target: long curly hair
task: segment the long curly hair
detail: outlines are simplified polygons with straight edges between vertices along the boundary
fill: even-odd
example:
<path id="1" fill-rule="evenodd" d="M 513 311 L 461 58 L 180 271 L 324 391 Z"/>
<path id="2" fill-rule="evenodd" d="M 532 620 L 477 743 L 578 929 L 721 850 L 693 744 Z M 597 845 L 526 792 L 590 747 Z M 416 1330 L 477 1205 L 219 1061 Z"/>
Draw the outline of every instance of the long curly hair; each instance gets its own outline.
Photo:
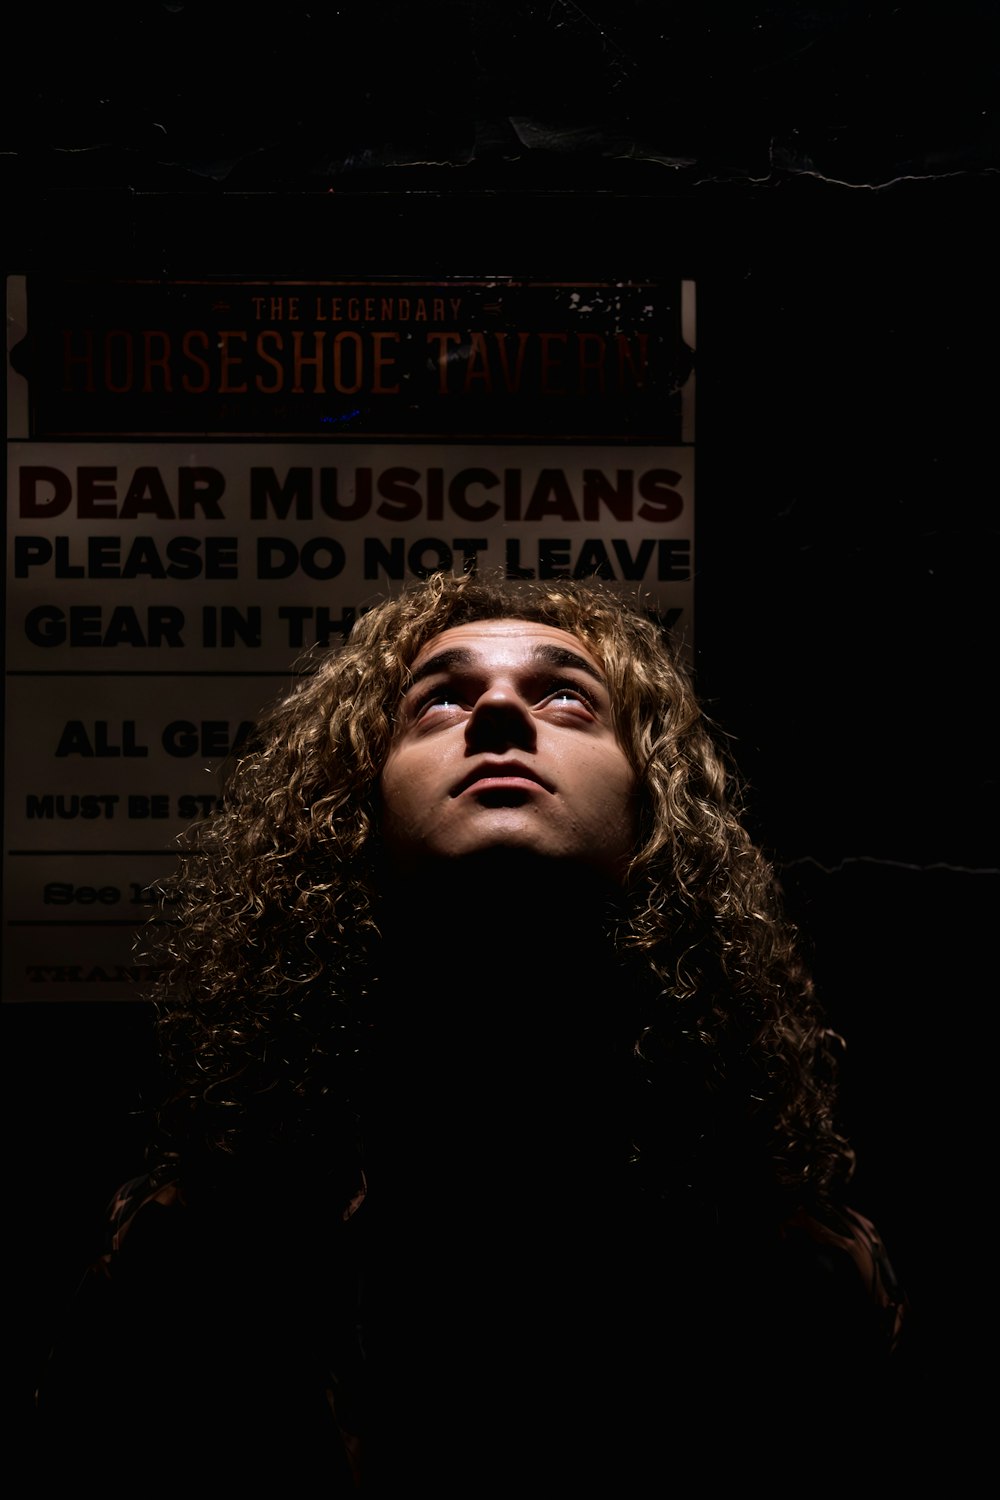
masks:
<path id="1" fill-rule="evenodd" d="M 680 1188 L 715 1213 L 726 1200 L 819 1201 L 852 1175 L 853 1155 L 834 1118 L 839 1038 L 825 1025 L 770 863 L 745 830 L 742 786 L 722 739 L 703 713 L 679 654 L 653 616 L 595 582 L 514 583 L 437 574 L 362 614 L 344 645 L 315 652 L 293 689 L 261 719 L 230 770 L 220 810 L 185 835 L 177 872 L 161 889 L 166 922 L 155 928 L 157 1032 L 169 1087 L 159 1117 L 162 1155 L 238 1156 L 274 1146 L 341 1143 L 345 1174 L 355 1160 L 379 973 L 378 790 L 409 668 L 424 644 L 449 627 L 484 619 L 517 618 L 561 628 L 582 640 L 605 668 L 620 742 L 633 767 L 638 788 L 639 832 L 613 934 L 624 986 L 636 997 L 634 1169 L 646 1189 Z"/>

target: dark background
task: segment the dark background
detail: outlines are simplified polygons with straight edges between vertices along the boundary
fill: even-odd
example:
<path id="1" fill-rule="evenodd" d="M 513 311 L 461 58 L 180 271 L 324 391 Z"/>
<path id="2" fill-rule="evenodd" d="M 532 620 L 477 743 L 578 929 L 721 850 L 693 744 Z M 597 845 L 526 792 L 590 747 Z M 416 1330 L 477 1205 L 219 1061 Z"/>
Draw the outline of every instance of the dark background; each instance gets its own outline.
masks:
<path id="1" fill-rule="evenodd" d="M 137 274 L 416 275 L 499 273 L 564 279 L 693 276 L 698 288 L 696 673 L 700 689 L 747 775 L 755 831 L 777 860 L 834 1025 L 848 1037 L 842 1106 L 860 1156 L 854 1202 L 876 1220 L 912 1299 L 929 1398 L 899 1441 L 903 1450 L 936 1423 L 957 1471 L 970 1462 L 979 1422 L 975 1354 L 993 1343 L 992 1218 L 998 856 L 994 738 L 997 382 L 998 30 L 995 5 L 378 4 L 370 3 L 262 8 L 141 3 L 60 9 L 42 3 L 9 21 L 1 159 L 7 269 Z M 138 1168 L 154 1068 L 145 1006 L 3 1005 L 9 1395 L 17 1428 L 46 1348 L 115 1186 Z"/>

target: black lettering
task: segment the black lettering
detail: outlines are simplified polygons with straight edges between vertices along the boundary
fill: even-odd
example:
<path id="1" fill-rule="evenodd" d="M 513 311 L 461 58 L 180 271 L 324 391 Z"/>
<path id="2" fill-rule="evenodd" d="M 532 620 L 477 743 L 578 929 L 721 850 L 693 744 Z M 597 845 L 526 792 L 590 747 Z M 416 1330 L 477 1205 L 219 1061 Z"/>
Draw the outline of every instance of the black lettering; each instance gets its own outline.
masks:
<path id="1" fill-rule="evenodd" d="M 525 521 L 535 521 L 554 516 L 567 521 L 577 521 L 579 516 L 566 475 L 561 469 L 547 468 L 541 470 L 527 505 L 524 516 Z M 541 574 L 540 576 L 562 576 Z"/>
<path id="2" fill-rule="evenodd" d="M 116 904 L 122 897 L 119 888 L 112 886 L 97 888 L 90 886 L 76 886 L 63 882 L 48 882 L 43 889 L 43 904 L 65 906 L 74 904 L 87 905 L 97 904 L 110 905 Z"/>
<path id="3" fill-rule="evenodd" d="M 293 575 L 296 570 L 298 562 L 298 553 L 294 543 L 285 538 L 258 537 L 257 542 L 257 578 L 265 580 L 284 579 Z"/>
<path id="4" fill-rule="evenodd" d="M 507 579 L 532 579 L 536 576 L 534 570 L 522 566 L 520 562 L 520 540 L 516 538 L 506 538 L 505 549 L 506 564 L 505 571 Z"/>
<path id="5" fill-rule="evenodd" d="M 40 795 L 28 794 L 26 801 L 26 813 L 29 818 L 72 820 L 78 818 L 85 820 L 94 820 L 99 818 L 112 819 L 115 814 L 115 808 L 120 800 L 119 794 L 108 793 L 104 794 L 48 794 Z"/>
<path id="6" fill-rule="evenodd" d="M 662 581 L 682 581 L 690 578 L 690 539 L 660 539 L 658 546 L 658 565 L 657 578 Z"/>
<path id="7" fill-rule="evenodd" d="M 486 468 L 470 468 L 459 471 L 450 482 L 448 494 L 450 504 L 456 515 L 465 520 L 480 521 L 485 520 L 497 514 L 500 508 L 498 502 L 485 500 L 476 505 L 469 500 L 467 493 L 469 486 L 478 484 L 487 489 L 495 488 L 500 482 L 499 476 Z"/>
<path id="8" fill-rule="evenodd" d="M 158 468 L 154 466 L 143 466 L 135 470 L 119 511 L 119 518 L 132 520 L 141 515 L 152 515 L 165 520 L 174 519 L 174 508 Z"/>
<path id="9" fill-rule="evenodd" d="M 67 612 L 51 605 L 41 605 L 31 610 L 25 618 L 25 635 L 32 644 L 44 647 L 61 646 L 68 642 L 71 647 L 115 647 L 126 644 L 138 647 L 182 647 L 181 631 L 184 623 L 183 611 L 167 606 L 151 606 L 147 608 L 145 631 L 135 610 L 130 606 L 119 606 L 113 610 L 105 629 L 101 606 L 71 606 Z"/>
<path id="10" fill-rule="evenodd" d="M 413 520 L 421 514 L 422 498 L 415 486 L 419 478 L 419 471 L 400 466 L 385 470 L 379 477 L 377 489 L 383 500 L 376 508 L 376 513 L 384 518 L 399 521 Z"/>
<path id="11" fill-rule="evenodd" d="M 323 511 L 330 519 L 346 521 L 359 519 L 367 515 L 371 507 L 373 496 L 372 471 L 370 467 L 363 467 L 355 470 L 353 500 L 340 499 L 339 471 L 335 468 L 325 466 L 320 472 L 320 503 Z"/>
<path id="12" fill-rule="evenodd" d="M 416 577 L 425 578 L 436 572 L 452 570 L 452 549 L 444 541 L 434 538 L 421 538 L 414 542 L 407 551 L 407 559 L 410 570 Z M 428 553 L 432 554 L 430 563 L 425 560 Z"/>
<path id="13" fill-rule="evenodd" d="M 202 609 L 202 645 L 213 647 L 233 648 L 238 642 L 248 646 L 257 647 L 261 644 L 262 610 L 260 606 L 248 606 L 245 613 L 231 605 L 214 606 L 205 604 Z"/>
<path id="14" fill-rule="evenodd" d="M 569 576 L 569 539 L 540 538 L 538 542 L 538 577 L 544 579 Z"/>
<path id="15" fill-rule="evenodd" d="M 56 759 L 76 754 L 86 757 L 105 758 L 141 758 L 149 755 L 148 747 L 137 743 L 135 721 L 123 721 L 116 737 L 112 737 L 109 721 L 94 721 L 93 734 L 88 733 L 82 721 L 68 721 L 65 725 L 55 752 Z"/>
<path id="16" fill-rule="evenodd" d="M 655 545 L 653 539 L 647 538 L 639 543 L 635 556 L 630 553 L 627 542 L 621 539 L 612 539 L 612 544 L 619 566 L 622 579 L 631 581 L 644 579 Z"/>
<path id="17" fill-rule="evenodd" d="M 386 576 L 391 579 L 400 580 L 405 577 L 405 543 L 403 538 L 397 536 L 387 540 L 377 537 L 366 537 L 363 546 L 363 575 L 366 580 L 377 578 L 379 569 L 383 570 Z"/>
<path id="18" fill-rule="evenodd" d="M 29 576 L 31 568 L 45 565 L 53 557 L 53 545 L 45 536 L 27 536 L 19 535 L 14 538 L 14 576 L 19 579 Z M 83 568 L 78 568 L 72 573 L 63 574 L 62 576 L 83 577 Z"/>
<path id="19" fill-rule="evenodd" d="M 488 538 L 454 538 L 453 547 L 462 553 L 463 572 L 475 574 L 478 570 L 478 554 L 488 548 Z"/>
<path id="20" fill-rule="evenodd" d="M 169 817 L 169 797 L 165 794 L 146 795 L 142 794 L 133 794 L 128 796 L 126 807 L 128 819 L 160 819 Z"/>
<path id="21" fill-rule="evenodd" d="M 588 539 L 582 545 L 573 569 L 573 577 L 579 579 L 595 576 L 612 580 L 616 576 L 604 544 L 600 539 Z"/>
<path id="22" fill-rule="evenodd" d="M 634 474 L 632 470 L 619 469 L 614 483 L 599 469 L 585 468 L 583 472 L 583 520 L 594 521 L 599 519 L 600 506 L 604 505 L 617 520 L 626 522 L 632 520 Z"/>
<path id="23" fill-rule="evenodd" d="M 683 508 L 683 498 L 673 487 L 681 481 L 681 475 L 674 471 L 657 469 L 644 472 L 639 479 L 638 490 L 646 503 L 638 507 L 637 516 L 644 520 L 662 523 L 670 522 L 679 516 Z"/>
<path id="24" fill-rule="evenodd" d="M 272 468 L 252 468 L 250 475 L 250 519 L 259 520 L 267 519 L 269 505 L 275 516 L 283 520 L 288 518 L 294 505 L 296 520 L 312 520 L 312 470 L 304 466 L 290 468 L 283 483 Z"/>
<path id="25" fill-rule="evenodd" d="M 222 807 L 222 799 L 210 794 L 185 794 L 178 797 L 177 810 L 178 816 L 184 819 L 203 818 Z"/>
<path id="26" fill-rule="evenodd" d="M 19 474 L 19 513 L 22 518 L 37 519 L 52 518 L 67 511 L 72 499 L 72 482 L 62 470 L 49 466 L 23 466 Z M 39 494 L 39 486 L 46 486 L 52 492 Z"/>
<path id="27" fill-rule="evenodd" d="M 202 721 L 198 724 L 188 721 L 181 720 L 172 722 L 165 727 L 161 737 L 161 743 L 167 754 L 176 757 L 188 757 L 199 754 L 206 759 L 223 758 L 240 748 L 250 735 L 254 727 L 253 720 L 242 720 L 230 736 L 230 721 Z"/>
<path id="28" fill-rule="evenodd" d="M 185 520 L 193 519 L 198 510 L 208 519 L 223 519 L 223 513 L 219 501 L 225 489 L 225 478 L 221 471 L 208 466 L 181 466 L 178 472 L 178 518 Z"/>

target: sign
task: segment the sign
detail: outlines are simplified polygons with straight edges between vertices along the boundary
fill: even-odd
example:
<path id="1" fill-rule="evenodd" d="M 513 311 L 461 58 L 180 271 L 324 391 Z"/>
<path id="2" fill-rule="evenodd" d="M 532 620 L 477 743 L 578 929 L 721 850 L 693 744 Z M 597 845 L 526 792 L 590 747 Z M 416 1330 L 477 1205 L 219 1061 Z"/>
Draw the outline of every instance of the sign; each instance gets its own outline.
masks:
<path id="1" fill-rule="evenodd" d="M 5 895 L 5 1000 L 134 998 L 149 975 L 133 957 L 133 934 L 152 908 L 151 884 L 170 870 L 179 833 L 217 804 L 223 771 L 262 709 L 291 684 L 311 648 L 338 642 L 366 607 L 437 569 L 544 579 L 600 577 L 637 600 L 690 650 L 694 567 L 693 288 L 690 284 L 553 286 L 489 279 L 440 282 L 54 282 L 23 277 L 8 283 L 11 341 L 8 414 Z"/>

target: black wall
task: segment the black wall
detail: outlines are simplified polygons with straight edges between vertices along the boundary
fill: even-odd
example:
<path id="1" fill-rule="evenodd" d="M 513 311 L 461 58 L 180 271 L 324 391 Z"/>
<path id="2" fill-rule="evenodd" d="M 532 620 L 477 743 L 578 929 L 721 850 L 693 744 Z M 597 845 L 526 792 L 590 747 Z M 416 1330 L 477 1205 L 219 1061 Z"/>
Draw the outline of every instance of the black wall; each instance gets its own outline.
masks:
<path id="1" fill-rule="evenodd" d="M 640 278 L 678 270 L 698 281 L 696 669 L 700 688 L 747 775 L 755 831 L 777 860 L 834 1025 L 847 1037 L 843 1109 L 859 1153 L 855 1201 L 877 1221 L 912 1300 L 934 1390 L 926 1411 L 965 1449 L 978 1402 L 967 1353 L 994 1337 L 988 1206 L 992 1195 L 996 897 L 995 640 L 997 382 L 995 40 L 987 6 L 794 8 L 618 6 L 507 7 L 452 5 L 321 10 L 324 48 L 303 6 L 282 7 L 254 40 L 235 11 L 210 31 L 184 6 L 101 7 L 132 47 L 124 69 L 108 73 L 92 13 L 53 49 L 41 45 L 45 6 L 18 41 L 27 65 L 10 98 L 0 178 L 8 214 L 7 270 L 119 270 L 130 273 L 502 273 Z M 2 1006 L 12 1404 L 26 1411 L 35 1372 L 115 1185 L 137 1169 L 155 1068 L 144 1006 Z"/>

